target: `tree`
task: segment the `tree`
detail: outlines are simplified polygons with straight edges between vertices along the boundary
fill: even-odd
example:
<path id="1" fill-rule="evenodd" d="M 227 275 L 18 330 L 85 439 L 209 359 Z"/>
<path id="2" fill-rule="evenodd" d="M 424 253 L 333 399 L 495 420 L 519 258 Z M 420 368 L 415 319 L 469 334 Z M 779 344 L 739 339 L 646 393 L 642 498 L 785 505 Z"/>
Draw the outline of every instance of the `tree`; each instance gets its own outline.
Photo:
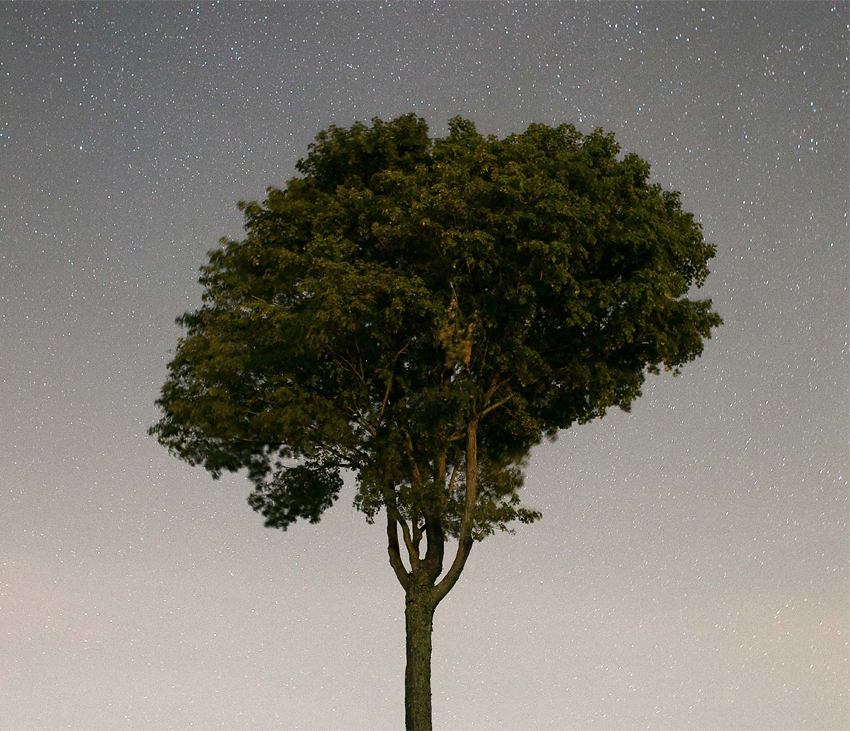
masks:
<path id="1" fill-rule="evenodd" d="M 471 121 L 453 118 L 447 137 L 431 140 L 424 120 L 410 114 L 391 121 L 321 131 L 284 190 L 270 188 L 264 203 L 241 203 L 247 235 L 243 241 L 223 239 L 202 270 L 203 306 L 177 319 L 184 329 L 158 403 L 164 415 L 149 431 L 174 454 L 217 475 L 245 468 L 255 489 L 248 501 L 270 527 L 285 529 L 300 517 L 316 523 L 338 497 L 344 469 L 357 476 L 356 505 L 371 523 L 384 512 L 389 562 L 406 595 L 405 715 L 407 729 L 431 729 L 430 663 L 434 609 L 458 581 L 475 540 L 541 516 L 519 502 L 524 464 L 532 447 L 574 424 L 602 417 L 610 406 L 628 410 L 648 373 L 678 369 L 701 354 L 704 340 L 721 321 L 708 300 L 694 301 L 685 296 L 704 282 L 715 247 L 704 243 L 700 225 L 681 208 L 678 194 L 648 183 L 649 165 L 633 153 L 620 158 L 614 136 L 598 130 L 584 137 L 573 127 L 536 124 L 504 139 L 480 135 Z M 449 538 L 457 538 L 456 552 L 444 573 L 444 551 Z"/>

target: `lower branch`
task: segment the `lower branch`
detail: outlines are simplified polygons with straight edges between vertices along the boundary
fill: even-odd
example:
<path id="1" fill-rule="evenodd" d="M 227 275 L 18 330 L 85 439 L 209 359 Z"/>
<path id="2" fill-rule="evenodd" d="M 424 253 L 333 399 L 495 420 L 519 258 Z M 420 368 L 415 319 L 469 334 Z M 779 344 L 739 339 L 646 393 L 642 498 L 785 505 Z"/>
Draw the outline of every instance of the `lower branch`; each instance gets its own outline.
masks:
<path id="1" fill-rule="evenodd" d="M 414 544 L 410 529 L 406 521 L 400 513 L 394 502 L 390 503 L 385 496 L 385 506 L 387 511 L 388 517 L 393 520 L 395 524 L 401 524 L 403 539 L 407 549 L 411 566 L 411 570 L 417 570 L 420 559 L 417 548 Z"/>
<path id="2" fill-rule="evenodd" d="M 388 515 L 387 527 L 388 545 L 388 551 L 390 564 L 393 569 L 402 588 L 407 591 L 409 584 L 409 575 L 405 568 L 400 552 L 397 523 L 395 519 Z"/>

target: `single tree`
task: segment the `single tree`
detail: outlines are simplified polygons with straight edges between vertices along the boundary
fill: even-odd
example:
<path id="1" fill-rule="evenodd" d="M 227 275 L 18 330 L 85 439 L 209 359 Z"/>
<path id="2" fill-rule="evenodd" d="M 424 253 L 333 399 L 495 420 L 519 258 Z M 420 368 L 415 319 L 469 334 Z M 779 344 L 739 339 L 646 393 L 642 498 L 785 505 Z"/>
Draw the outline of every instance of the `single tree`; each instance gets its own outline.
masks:
<path id="1" fill-rule="evenodd" d="M 356 505 L 370 523 L 384 511 L 390 564 L 406 595 L 405 717 L 407 729 L 431 729 L 430 673 L 432 618 L 436 607 L 457 582 L 474 543 L 515 521 L 529 523 L 541 515 L 519 504 L 524 464 L 531 448 L 559 431 L 601 416 L 613 405 L 628 411 L 647 374 L 677 368 L 700 355 L 711 328 L 722 323 L 708 300 L 688 300 L 689 289 L 703 285 L 714 250 L 675 194 L 648 183 L 649 165 L 633 153 L 620 158 L 614 136 L 598 130 L 584 137 L 571 126 L 533 125 L 504 139 L 480 135 L 470 121 L 455 117 L 445 138 L 431 140 L 424 120 L 408 114 L 395 120 L 322 131 L 284 190 L 270 188 L 264 203 L 241 203 L 247 235 L 243 241 L 223 240 L 202 270 L 203 306 L 177 319 L 185 330 L 158 402 L 164 415 L 150 432 L 179 457 L 216 475 L 245 468 L 255 489 L 248 502 L 273 527 L 285 529 L 300 517 L 316 523 L 337 498 L 345 469 L 357 476 Z M 444 551 L 448 538 L 457 538 L 456 553 L 444 573 Z"/>

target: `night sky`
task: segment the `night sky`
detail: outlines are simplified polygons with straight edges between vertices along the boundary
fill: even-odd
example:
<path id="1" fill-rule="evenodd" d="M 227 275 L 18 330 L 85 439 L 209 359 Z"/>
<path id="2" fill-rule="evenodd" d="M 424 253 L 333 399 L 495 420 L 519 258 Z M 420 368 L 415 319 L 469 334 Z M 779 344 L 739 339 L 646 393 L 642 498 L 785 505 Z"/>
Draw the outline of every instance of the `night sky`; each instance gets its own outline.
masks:
<path id="1" fill-rule="evenodd" d="M 146 433 L 179 331 L 173 319 L 201 302 L 197 270 L 221 236 L 241 237 L 238 200 L 262 199 L 268 185 L 283 186 L 321 128 L 416 112 L 441 136 L 455 114 L 472 119 L 483 133 L 505 136 L 536 122 L 613 130 L 623 148 L 650 161 L 654 181 L 678 191 L 718 250 L 704 291 L 726 322 L 681 377 L 651 376 L 630 415 L 616 411 L 534 450 L 523 494 L 544 520 L 476 545 L 459 584 L 436 611 L 432 685 L 435 727 L 455 729 L 837 729 L 848 728 L 848 286 L 848 2 L 482 3 L 121 3 L 19 2 L 0 5 L 0 517 L 0 727 L 7 729 L 389 729 L 403 726 L 404 593 L 388 565 L 384 525 L 368 526 L 352 506 L 352 483 L 321 523 L 272 532 L 245 502 L 251 486 L 242 474 L 214 480 L 172 457 Z"/>

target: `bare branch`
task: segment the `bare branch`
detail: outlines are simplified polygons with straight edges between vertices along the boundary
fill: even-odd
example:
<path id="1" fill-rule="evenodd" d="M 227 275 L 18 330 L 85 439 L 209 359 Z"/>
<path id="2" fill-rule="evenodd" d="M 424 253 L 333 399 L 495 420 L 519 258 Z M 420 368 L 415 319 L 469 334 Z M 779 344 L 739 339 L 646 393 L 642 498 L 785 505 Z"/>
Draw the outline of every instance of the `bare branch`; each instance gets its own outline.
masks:
<path id="1" fill-rule="evenodd" d="M 388 551 L 390 564 L 393 569 L 396 576 L 403 589 L 407 590 L 409 582 L 409 575 L 402 561 L 398 539 L 397 522 L 388 513 L 387 520 Z"/>
<path id="2" fill-rule="evenodd" d="M 500 388 L 508 383 L 509 381 L 508 379 L 504 379 L 504 380 L 496 382 L 485 392 L 484 397 L 485 402 L 489 400 L 496 392 Z"/>
<path id="3" fill-rule="evenodd" d="M 452 493 L 454 488 L 457 471 L 457 465 L 455 464 L 452 471 L 448 488 L 448 495 L 450 496 Z"/>
<path id="4" fill-rule="evenodd" d="M 420 560 L 418 553 L 414 546 L 410 530 L 406 520 L 402 517 L 397 508 L 394 504 L 387 504 L 388 515 L 397 523 L 401 525 L 404 542 L 408 552 L 412 570 L 418 568 Z"/>
<path id="5" fill-rule="evenodd" d="M 446 469 L 446 453 L 444 452 L 439 453 L 435 462 L 435 471 L 436 469 L 435 481 L 439 484 L 445 485 Z"/>
<path id="6" fill-rule="evenodd" d="M 457 551 L 451 566 L 441 581 L 435 586 L 433 595 L 437 604 L 451 590 L 456 583 L 465 565 L 473 544 L 472 531 L 478 479 L 477 432 L 478 420 L 473 418 L 467 428 L 466 469 L 466 492 L 464 509 L 459 536 Z"/>
<path id="7" fill-rule="evenodd" d="M 414 449 L 410 433 L 406 431 L 405 433 L 409 454 L 409 458 L 414 479 L 417 486 L 421 486 L 422 480 L 420 471 L 414 457 Z"/>
<path id="8" fill-rule="evenodd" d="M 504 404 L 512 398 L 513 394 L 495 403 L 483 410 L 478 416 L 483 416 L 495 409 Z"/>
<path id="9" fill-rule="evenodd" d="M 404 541 L 407 548 L 412 569 L 417 569 L 420 561 L 418 551 L 414 545 L 408 524 L 404 519 L 401 519 L 400 523 L 402 527 L 402 532 Z"/>
<path id="10" fill-rule="evenodd" d="M 382 419 L 387 405 L 390 392 L 393 381 L 392 376 L 389 380 L 382 402 L 381 408 L 377 418 L 379 424 Z"/>

